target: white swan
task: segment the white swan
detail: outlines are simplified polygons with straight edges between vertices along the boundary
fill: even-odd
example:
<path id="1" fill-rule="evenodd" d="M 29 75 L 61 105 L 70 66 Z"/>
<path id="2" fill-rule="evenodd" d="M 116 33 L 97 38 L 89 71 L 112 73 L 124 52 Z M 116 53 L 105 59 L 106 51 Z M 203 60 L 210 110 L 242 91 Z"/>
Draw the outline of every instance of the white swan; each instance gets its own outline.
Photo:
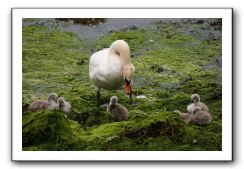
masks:
<path id="1" fill-rule="evenodd" d="M 97 52 L 92 55 L 90 59 L 89 66 L 89 76 L 91 80 L 92 83 L 96 89 L 98 101 L 100 102 L 100 91 L 102 88 L 108 90 L 114 90 L 119 89 L 124 83 L 125 85 L 125 93 L 130 96 L 130 101 L 131 103 L 132 95 L 132 90 L 130 84 L 134 71 L 134 67 L 132 63 L 131 64 L 130 51 L 128 44 L 123 40 L 116 40 L 111 44 L 110 48 L 107 48 Z"/>

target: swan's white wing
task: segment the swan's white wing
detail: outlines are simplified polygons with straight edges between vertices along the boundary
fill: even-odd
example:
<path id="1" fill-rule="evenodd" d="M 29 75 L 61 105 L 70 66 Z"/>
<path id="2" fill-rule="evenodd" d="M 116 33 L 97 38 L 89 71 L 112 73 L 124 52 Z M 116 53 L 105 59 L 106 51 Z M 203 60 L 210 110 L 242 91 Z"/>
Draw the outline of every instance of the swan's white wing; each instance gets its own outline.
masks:
<path id="1" fill-rule="evenodd" d="M 101 75 L 106 72 L 106 68 L 108 60 L 108 53 L 109 49 L 105 49 L 100 51 L 99 51 L 93 54 L 90 59 L 89 66 L 89 75 L 91 80 L 93 80 L 95 78 L 100 78 L 104 76 L 105 75 Z"/>

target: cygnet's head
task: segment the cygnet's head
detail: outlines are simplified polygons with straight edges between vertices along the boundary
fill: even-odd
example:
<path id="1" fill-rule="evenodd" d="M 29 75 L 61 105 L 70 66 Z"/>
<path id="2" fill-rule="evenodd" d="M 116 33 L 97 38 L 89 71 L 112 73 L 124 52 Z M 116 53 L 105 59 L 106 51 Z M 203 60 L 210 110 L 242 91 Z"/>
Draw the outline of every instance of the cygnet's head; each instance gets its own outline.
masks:
<path id="1" fill-rule="evenodd" d="M 193 94 L 191 97 L 191 99 L 192 103 L 196 103 L 200 102 L 200 96 L 197 94 Z"/>
<path id="2" fill-rule="evenodd" d="M 199 107 L 195 107 L 192 111 L 193 115 L 194 114 L 199 111 L 201 111 L 201 108 Z"/>
<path id="3" fill-rule="evenodd" d="M 65 101 L 66 100 L 62 97 L 59 97 L 58 99 L 58 103 L 60 106 L 64 105 Z"/>
<path id="4" fill-rule="evenodd" d="M 116 96 L 112 96 L 110 99 L 110 104 L 114 104 L 118 103 L 118 97 Z"/>
<path id="5" fill-rule="evenodd" d="M 48 101 L 52 101 L 57 102 L 58 98 L 58 95 L 55 93 L 51 93 L 50 95 L 49 93 L 48 100 Z"/>

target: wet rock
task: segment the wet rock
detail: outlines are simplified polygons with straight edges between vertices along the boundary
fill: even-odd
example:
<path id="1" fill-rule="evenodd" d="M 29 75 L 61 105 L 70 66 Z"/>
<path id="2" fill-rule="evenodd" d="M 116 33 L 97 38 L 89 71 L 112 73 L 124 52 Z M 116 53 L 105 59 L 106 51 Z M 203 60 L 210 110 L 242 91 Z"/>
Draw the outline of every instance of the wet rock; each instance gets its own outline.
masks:
<path id="1" fill-rule="evenodd" d="M 146 78 L 140 77 L 135 77 L 133 80 L 133 86 L 138 87 L 142 87 L 148 85 L 150 83 Z"/>
<path id="2" fill-rule="evenodd" d="M 198 19 L 194 22 L 197 24 L 203 24 L 205 21 L 201 19 Z"/>
<path id="3" fill-rule="evenodd" d="M 119 29 L 113 28 L 109 31 L 109 33 L 118 32 L 119 32 Z"/>
<path id="4" fill-rule="evenodd" d="M 182 19 L 181 21 L 185 24 L 202 24 L 208 19 L 199 19 L 201 18 L 197 19 L 192 19 L 188 18 L 190 19 L 186 18 L 188 19 Z"/>
<path id="5" fill-rule="evenodd" d="M 128 27 L 128 29 L 134 30 L 138 29 L 138 27 L 135 23 L 134 25 Z"/>
<path id="6" fill-rule="evenodd" d="M 213 59 L 207 64 L 202 66 L 201 68 L 204 70 L 213 68 L 217 66 L 218 67 L 222 67 L 222 57 L 218 57 Z"/>
<path id="7" fill-rule="evenodd" d="M 103 23 L 107 21 L 107 19 L 103 18 L 56 18 L 56 20 L 68 22 L 71 21 L 76 24 L 79 24 L 91 26 L 97 25 L 101 23 Z"/>
<path id="8" fill-rule="evenodd" d="M 204 22 L 202 25 L 202 29 L 210 29 L 210 27 L 209 22 Z"/>
<path id="9" fill-rule="evenodd" d="M 166 67 L 162 65 L 154 64 L 151 66 L 151 69 L 155 70 L 157 73 L 163 73 L 161 72 L 167 73 L 176 72 L 174 71 L 173 71 Z"/>
<path id="10" fill-rule="evenodd" d="M 209 20 L 209 25 L 215 28 L 215 29 L 220 30 L 222 29 L 222 19 L 220 18 L 216 19 Z"/>

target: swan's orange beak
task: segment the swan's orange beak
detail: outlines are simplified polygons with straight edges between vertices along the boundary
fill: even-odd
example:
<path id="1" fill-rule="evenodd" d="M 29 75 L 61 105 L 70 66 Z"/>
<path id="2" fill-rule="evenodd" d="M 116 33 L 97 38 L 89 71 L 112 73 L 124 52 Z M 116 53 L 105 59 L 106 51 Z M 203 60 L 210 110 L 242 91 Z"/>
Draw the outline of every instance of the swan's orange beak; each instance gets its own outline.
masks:
<path id="1" fill-rule="evenodd" d="M 124 80 L 125 80 L 125 89 L 124 89 L 126 94 L 129 95 L 131 95 L 132 91 L 132 89 L 130 83 L 132 81 L 128 80 L 127 80 L 126 76 Z"/>
<path id="2" fill-rule="evenodd" d="M 130 83 L 127 83 L 126 81 L 125 86 L 125 92 L 128 96 L 129 95 L 132 93 L 132 89 Z"/>

